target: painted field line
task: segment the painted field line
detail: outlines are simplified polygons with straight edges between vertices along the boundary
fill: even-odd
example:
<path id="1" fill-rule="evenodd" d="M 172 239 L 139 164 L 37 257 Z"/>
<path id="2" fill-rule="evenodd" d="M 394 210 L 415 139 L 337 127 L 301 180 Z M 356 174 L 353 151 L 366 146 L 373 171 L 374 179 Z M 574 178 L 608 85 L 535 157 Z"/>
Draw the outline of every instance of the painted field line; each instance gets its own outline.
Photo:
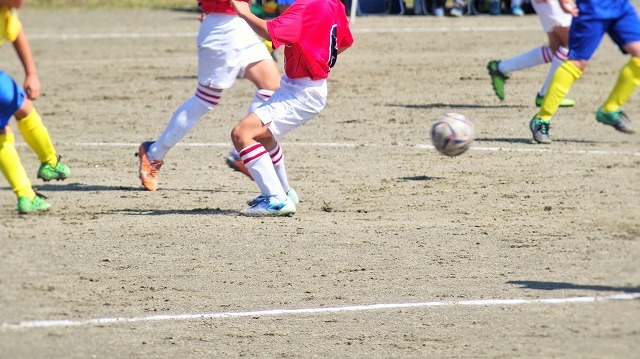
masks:
<path id="1" fill-rule="evenodd" d="M 571 304 L 590 303 L 608 301 L 624 301 L 640 299 L 640 293 L 625 293 L 606 296 L 593 296 L 535 299 L 488 299 L 453 301 L 438 301 L 411 303 L 386 303 L 363 305 L 290 309 L 277 309 L 237 312 L 219 312 L 207 313 L 154 315 L 150 316 L 98 318 L 83 320 L 44 320 L 24 321 L 16 323 L 2 323 L 1 327 L 3 331 L 36 328 L 66 327 L 79 326 L 89 326 L 124 323 L 188 320 L 215 319 L 270 316 L 299 315 L 307 315 L 346 312 L 358 312 L 376 310 L 420 308 L 429 308 L 447 306 L 483 306 L 500 305 L 505 306 L 535 304 Z"/>
<path id="2" fill-rule="evenodd" d="M 640 152 L 636 152 L 593 150 L 558 150 L 546 148 L 523 148 L 501 147 L 489 147 L 473 146 L 469 149 L 473 151 L 504 152 L 522 152 L 545 153 L 551 153 L 556 152 L 570 154 L 602 155 L 617 156 L 633 156 L 640 157 Z M 329 147 L 340 147 L 344 148 L 365 147 L 414 147 L 428 149 L 435 149 L 433 145 L 422 144 L 410 145 L 395 144 L 391 145 L 362 144 L 344 143 L 312 143 L 290 142 L 283 142 L 284 145 L 289 146 Z M 69 144 L 74 146 L 91 147 L 138 147 L 140 144 L 132 143 L 117 143 L 95 142 L 77 142 Z M 180 143 L 176 146 L 185 147 L 222 147 L 231 148 L 231 143 Z"/>
<path id="3" fill-rule="evenodd" d="M 81 34 L 30 34 L 28 39 L 33 40 L 90 40 L 113 39 L 138 39 L 161 38 L 190 38 L 198 36 L 196 32 L 177 32 L 175 33 L 103 33 Z M 386 28 L 383 27 L 379 28 L 356 28 L 351 31 L 355 33 L 440 33 L 444 32 L 448 33 L 455 32 L 517 32 L 540 31 L 540 27 L 448 27 L 426 28 Z"/>

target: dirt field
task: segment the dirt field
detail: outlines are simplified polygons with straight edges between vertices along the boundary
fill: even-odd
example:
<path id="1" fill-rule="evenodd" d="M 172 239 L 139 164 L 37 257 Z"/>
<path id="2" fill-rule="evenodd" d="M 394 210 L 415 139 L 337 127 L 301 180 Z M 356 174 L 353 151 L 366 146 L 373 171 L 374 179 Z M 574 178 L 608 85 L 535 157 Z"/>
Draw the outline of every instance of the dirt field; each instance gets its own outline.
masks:
<path id="1" fill-rule="evenodd" d="M 552 145 L 532 145 L 527 123 L 535 113 L 534 98 L 548 70 L 547 65 L 512 74 L 503 103 L 494 96 L 485 67 L 492 58 L 506 58 L 547 42 L 536 17 L 361 17 L 353 25 L 356 47 L 341 55 L 331 77 L 329 105 L 319 117 L 289 135 L 283 142 L 290 178 L 302 199 L 294 218 L 258 219 L 238 216 L 245 200 L 258 192 L 255 184 L 225 166 L 231 128 L 244 114 L 254 90 L 244 79 L 223 94 L 222 105 L 204 119 L 166 158 L 158 192 L 141 191 L 134 154 L 140 141 L 157 139 L 175 108 L 195 92 L 197 14 L 185 12 L 140 10 L 48 11 L 26 9 L 22 13 L 43 82 L 44 94 L 36 103 L 65 162 L 73 169 L 66 182 L 44 183 L 36 179 L 37 159 L 17 135 L 19 152 L 37 190 L 48 196 L 55 209 L 46 215 L 20 216 L 15 213 L 16 199 L 4 179 L 0 181 L 0 358 L 210 358 L 233 357 L 296 358 L 633 358 L 640 353 L 640 135 L 625 135 L 594 121 L 595 110 L 605 99 L 626 59 L 606 38 L 587 71 L 570 92 L 578 107 L 559 110 L 552 125 Z M 428 146 L 430 124 L 445 112 L 461 112 L 474 121 L 478 135 L 471 151 L 457 158 L 446 158 Z M 22 82 L 21 67 L 9 44 L 0 50 L 0 67 Z M 640 102 L 636 92 L 624 109 L 640 129 Z"/>

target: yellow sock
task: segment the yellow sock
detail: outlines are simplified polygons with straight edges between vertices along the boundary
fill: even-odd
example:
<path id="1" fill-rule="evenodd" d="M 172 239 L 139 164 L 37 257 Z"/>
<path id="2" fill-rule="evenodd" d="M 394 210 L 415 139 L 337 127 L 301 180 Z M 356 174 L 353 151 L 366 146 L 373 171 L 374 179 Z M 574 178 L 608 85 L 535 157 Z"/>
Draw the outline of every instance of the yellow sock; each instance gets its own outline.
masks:
<path id="1" fill-rule="evenodd" d="M 633 92 L 640 84 L 640 58 L 636 57 L 632 57 L 628 63 L 622 68 L 616 83 L 602 109 L 606 112 L 612 112 L 617 110 L 626 102 Z"/>
<path id="2" fill-rule="evenodd" d="M 546 121 L 550 120 L 552 116 L 558 108 L 562 99 L 566 96 L 574 82 L 582 75 L 582 71 L 578 68 L 570 61 L 565 61 L 556 71 L 550 84 L 540 109 L 536 117 Z"/>
<path id="3" fill-rule="evenodd" d="M 30 114 L 18 122 L 18 126 L 25 140 L 28 144 L 36 153 L 41 163 L 48 163 L 52 166 L 56 166 L 58 161 L 56 152 L 54 148 L 49 134 L 47 129 L 44 125 L 40 116 L 34 108 Z"/>
<path id="4" fill-rule="evenodd" d="M 0 169 L 9 183 L 15 193 L 19 197 L 27 196 L 31 199 L 35 198 L 35 194 L 28 176 L 25 171 L 15 147 L 15 137 L 13 133 L 9 133 L 0 135 Z"/>

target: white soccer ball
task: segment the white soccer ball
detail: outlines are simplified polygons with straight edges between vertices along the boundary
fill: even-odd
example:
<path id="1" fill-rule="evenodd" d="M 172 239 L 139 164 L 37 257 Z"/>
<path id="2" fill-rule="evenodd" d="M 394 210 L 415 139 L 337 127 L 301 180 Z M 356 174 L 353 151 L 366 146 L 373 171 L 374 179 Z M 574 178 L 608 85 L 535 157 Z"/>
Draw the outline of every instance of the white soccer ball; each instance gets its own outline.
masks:
<path id="1" fill-rule="evenodd" d="M 442 116 L 432 125 L 431 132 L 431 137 L 434 147 L 441 153 L 448 156 L 457 156 L 467 151 L 470 147 L 475 135 L 475 129 L 473 124 L 465 115 L 454 113 L 447 113 Z"/>

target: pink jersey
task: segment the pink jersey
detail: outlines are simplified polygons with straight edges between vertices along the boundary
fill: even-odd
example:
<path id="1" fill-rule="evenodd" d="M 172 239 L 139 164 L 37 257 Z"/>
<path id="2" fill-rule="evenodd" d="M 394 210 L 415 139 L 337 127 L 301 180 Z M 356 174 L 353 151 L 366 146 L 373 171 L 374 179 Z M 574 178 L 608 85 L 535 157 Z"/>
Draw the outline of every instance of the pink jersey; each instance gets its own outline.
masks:
<path id="1" fill-rule="evenodd" d="M 198 3 L 200 10 L 205 13 L 217 13 L 236 14 L 236 12 L 231 5 L 230 0 L 199 0 Z M 250 0 L 237 0 L 247 2 Z"/>
<path id="2" fill-rule="evenodd" d="M 266 23 L 274 47 L 286 45 L 284 50 L 285 64 L 285 72 L 288 78 L 301 78 L 308 77 L 314 80 L 327 78 L 331 67 L 335 64 L 339 48 L 350 46 L 353 40 L 344 6 L 339 0 L 297 0 L 285 12 L 276 18 Z"/>

